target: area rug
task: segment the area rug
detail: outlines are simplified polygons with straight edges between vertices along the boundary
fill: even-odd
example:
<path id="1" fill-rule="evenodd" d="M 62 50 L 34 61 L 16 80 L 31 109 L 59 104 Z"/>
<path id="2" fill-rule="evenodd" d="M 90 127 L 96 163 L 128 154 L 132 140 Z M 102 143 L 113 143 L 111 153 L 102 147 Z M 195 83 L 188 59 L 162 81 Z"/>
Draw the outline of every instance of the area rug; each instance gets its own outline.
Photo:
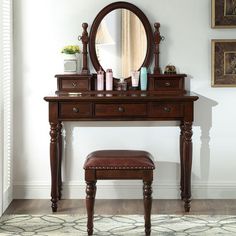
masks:
<path id="1" fill-rule="evenodd" d="M 62 215 L 57 214 L 53 215 L 5 215 L 0 220 L 0 236 L 7 236 L 14 235 L 19 236 L 65 236 L 81 236 L 86 235 L 86 221 L 87 219 L 85 215 Z M 236 235 L 236 216 L 207 216 L 185 215 L 152 215 L 152 235 L 165 235 L 172 236 L 170 235 L 184 236 L 189 235 L 193 236 L 198 235 L 198 236 L 209 235 Z M 144 220 L 142 215 L 118 215 L 114 216 L 108 215 L 96 215 L 94 219 L 94 235 L 100 236 L 135 236 L 144 235 Z"/>

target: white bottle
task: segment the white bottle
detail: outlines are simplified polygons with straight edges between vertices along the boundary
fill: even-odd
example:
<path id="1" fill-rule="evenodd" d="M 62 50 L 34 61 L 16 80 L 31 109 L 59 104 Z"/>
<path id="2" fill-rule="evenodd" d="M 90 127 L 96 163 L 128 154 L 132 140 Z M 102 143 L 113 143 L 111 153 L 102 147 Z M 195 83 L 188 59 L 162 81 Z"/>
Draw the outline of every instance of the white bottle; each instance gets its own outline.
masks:
<path id="1" fill-rule="evenodd" d="M 100 69 L 97 73 L 97 90 L 99 91 L 103 91 L 104 89 L 104 73 L 102 69 L 100 67 Z"/>
<path id="2" fill-rule="evenodd" d="M 131 71 L 131 77 L 132 87 L 134 88 L 138 88 L 139 84 L 139 79 L 140 71 L 134 70 L 136 71 Z"/>
<path id="3" fill-rule="evenodd" d="M 106 91 L 112 91 L 113 89 L 113 74 L 112 69 L 107 69 L 106 72 Z"/>

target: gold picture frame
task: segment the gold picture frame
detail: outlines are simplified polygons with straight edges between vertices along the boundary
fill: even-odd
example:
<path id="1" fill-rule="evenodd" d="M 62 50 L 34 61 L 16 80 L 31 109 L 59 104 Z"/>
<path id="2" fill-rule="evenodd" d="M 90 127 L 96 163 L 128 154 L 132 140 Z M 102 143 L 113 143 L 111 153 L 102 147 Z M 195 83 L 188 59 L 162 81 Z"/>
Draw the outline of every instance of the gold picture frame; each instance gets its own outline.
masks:
<path id="1" fill-rule="evenodd" d="M 211 24 L 212 28 L 236 28 L 236 0 L 212 0 L 212 22 Z"/>
<path id="2" fill-rule="evenodd" d="M 222 40 L 214 39 L 211 41 L 212 59 L 211 67 L 212 69 L 212 84 L 211 82 L 212 87 L 236 87 L 236 40 L 232 39 L 233 40 Z"/>

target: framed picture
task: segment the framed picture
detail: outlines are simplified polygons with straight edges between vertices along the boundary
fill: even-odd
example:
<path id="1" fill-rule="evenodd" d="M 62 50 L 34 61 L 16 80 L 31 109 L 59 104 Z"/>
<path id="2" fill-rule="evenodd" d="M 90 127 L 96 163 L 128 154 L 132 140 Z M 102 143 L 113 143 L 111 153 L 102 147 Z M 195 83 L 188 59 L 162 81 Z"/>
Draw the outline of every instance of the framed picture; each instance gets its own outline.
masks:
<path id="1" fill-rule="evenodd" d="M 215 87 L 236 87 L 236 40 L 212 40 L 212 86 Z"/>
<path id="2" fill-rule="evenodd" d="M 232 28 L 236 27 L 236 0 L 212 0 L 212 28 Z"/>

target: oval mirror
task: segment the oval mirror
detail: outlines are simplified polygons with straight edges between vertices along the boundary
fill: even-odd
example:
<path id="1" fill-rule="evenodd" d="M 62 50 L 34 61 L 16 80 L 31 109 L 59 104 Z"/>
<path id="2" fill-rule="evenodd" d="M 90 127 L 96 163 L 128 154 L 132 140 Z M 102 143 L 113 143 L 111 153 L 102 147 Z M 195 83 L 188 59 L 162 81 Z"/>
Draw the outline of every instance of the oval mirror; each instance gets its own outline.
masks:
<path id="1" fill-rule="evenodd" d="M 113 70 L 113 76 L 116 78 L 125 78 L 130 77 L 132 70 L 138 70 L 143 66 L 148 67 L 150 63 L 152 43 L 152 30 L 149 21 L 141 10 L 132 4 L 125 2 L 117 2 L 109 5 L 100 11 L 93 23 L 91 28 L 89 44 L 90 56 L 93 65 L 96 71 L 101 67 L 104 71 L 109 68 Z"/>

